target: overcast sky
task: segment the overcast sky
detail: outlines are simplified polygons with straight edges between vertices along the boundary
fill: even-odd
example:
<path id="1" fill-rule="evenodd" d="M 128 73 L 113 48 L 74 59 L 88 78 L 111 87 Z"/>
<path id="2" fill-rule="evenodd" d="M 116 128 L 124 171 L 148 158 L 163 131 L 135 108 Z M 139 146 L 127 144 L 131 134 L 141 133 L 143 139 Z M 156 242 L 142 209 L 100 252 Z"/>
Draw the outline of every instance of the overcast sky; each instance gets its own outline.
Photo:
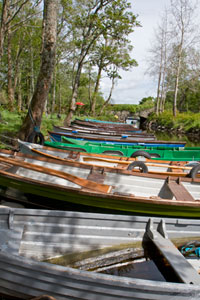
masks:
<path id="1" fill-rule="evenodd" d="M 134 33 L 130 37 L 132 44 L 134 47 L 131 56 L 133 58 L 138 62 L 138 67 L 134 67 L 128 72 L 120 71 L 121 78 L 118 82 L 115 87 L 112 98 L 112 103 L 121 104 L 138 104 L 141 99 L 145 97 L 152 96 L 156 96 L 156 81 L 145 73 L 147 68 L 146 63 L 146 59 L 148 55 L 148 50 L 154 37 L 154 31 L 161 19 L 164 9 L 169 6 L 171 0 L 129 0 L 132 4 L 132 10 L 135 15 L 138 15 L 138 20 L 141 23 L 142 27 L 135 28 Z M 107 97 L 110 89 L 111 82 L 107 79 L 103 79 L 101 83 L 101 89 L 103 92 L 105 98 Z"/>

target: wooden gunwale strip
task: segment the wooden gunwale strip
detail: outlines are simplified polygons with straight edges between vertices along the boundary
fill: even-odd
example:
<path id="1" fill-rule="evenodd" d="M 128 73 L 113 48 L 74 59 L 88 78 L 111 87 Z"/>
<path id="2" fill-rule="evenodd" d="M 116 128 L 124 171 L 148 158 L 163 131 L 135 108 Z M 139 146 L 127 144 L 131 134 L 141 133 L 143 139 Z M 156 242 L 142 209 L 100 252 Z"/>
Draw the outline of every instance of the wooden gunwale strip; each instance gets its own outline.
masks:
<path id="1" fill-rule="evenodd" d="M 5 171 L 0 171 L 0 175 L 2 174 L 11 179 L 22 180 L 32 185 L 37 185 L 47 187 L 51 190 L 53 188 L 59 191 L 61 190 L 64 191 L 68 192 L 72 191 L 76 194 L 87 195 L 91 197 L 98 197 L 100 193 L 101 197 L 101 198 L 105 198 L 108 200 L 113 198 L 113 196 L 116 201 L 123 201 L 132 202 L 147 203 L 147 205 L 150 201 L 153 205 L 154 204 L 162 205 L 177 206 L 200 207 L 200 199 L 192 202 L 180 201 L 166 199 L 155 196 L 149 197 L 144 197 L 132 195 L 127 196 L 113 194 L 112 192 L 108 194 L 99 192 L 94 191 L 90 191 L 85 189 L 83 190 L 72 187 L 66 187 L 58 185 L 51 183 L 51 184 L 44 182 L 42 182 L 32 179 L 31 180 L 19 175 L 13 174 L 11 174 Z"/>
<path id="2" fill-rule="evenodd" d="M 118 172 L 119 174 L 122 169 L 122 171 L 126 171 L 126 173 L 122 172 L 122 174 L 132 175 L 136 174 L 135 175 L 140 173 L 140 171 L 136 169 L 134 171 L 130 171 L 125 169 L 122 167 L 120 167 L 120 164 L 124 164 L 128 165 L 130 163 L 126 161 L 115 161 L 101 160 L 100 158 L 100 161 L 110 162 L 115 163 L 115 162 L 119 164 L 118 165 L 117 167 L 109 166 L 104 166 L 106 172 L 110 172 L 118 170 L 120 172 Z M 74 166 L 76 162 L 77 163 L 80 164 L 75 166 L 87 167 L 88 165 L 87 163 L 82 162 L 78 162 L 72 161 L 66 158 L 67 159 L 60 158 L 50 154 L 47 154 L 33 148 L 32 151 L 49 158 L 59 160 L 68 163 L 73 163 Z M 186 177 L 187 173 L 173 172 L 173 173 L 170 171 L 149 171 L 148 174 L 153 175 L 154 175 L 169 176 L 167 175 Z M 146 163 L 147 167 L 148 165 L 152 166 L 161 167 L 163 166 L 167 168 L 168 167 L 172 167 L 169 165 L 162 165 L 150 163 Z M 178 166 L 174 166 L 175 169 L 183 169 L 183 167 Z M 92 165 L 98 168 L 102 168 L 102 166 L 96 165 Z M 191 170 L 191 167 L 185 167 L 186 170 Z M 196 176 L 200 178 L 200 175 L 198 175 Z M 95 159 L 98 161 L 99 161 L 99 159 Z M 92 166 L 91 163 L 89 166 Z M 87 159 L 85 160 L 89 160 L 91 159 Z M 146 173 L 145 176 L 147 175 Z"/>
<path id="3" fill-rule="evenodd" d="M 112 159 L 120 159 L 121 161 L 125 161 L 127 160 L 131 162 L 138 160 L 138 158 L 133 158 L 125 156 L 108 155 L 101 153 L 103 154 L 92 153 L 77 151 L 75 152 L 77 152 L 84 156 L 105 158 Z M 66 154 L 70 152 L 70 150 L 55 148 L 47 146 L 43 146 L 43 149 L 46 150 L 59 152 L 64 153 L 66 152 Z M 171 161 L 165 160 L 156 160 L 156 163 L 169 163 L 169 165 Z M 150 162 L 155 163 L 155 160 L 150 159 L 146 159 L 145 162 Z M 187 164 L 188 162 L 189 161 L 184 161 L 181 163 Z"/>
<path id="4" fill-rule="evenodd" d="M 136 176 L 151 178 L 160 179 L 166 179 L 166 176 L 172 176 L 173 174 L 173 180 L 176 180 L 180 174 L 180 173 L 174 174 L 176 173 L 169 172 L 166 174 L 158 174 L 158 172 L 156 172 L 146 173 L 145 174 L 138 171 L 130 171 L 122 169 L 106 166 L 104 168 L 105 172 L 116 173 L 123 174 L 131 176 L 135 175 Z M 16 157 L 33 159 L 33 160 L 37 160 L 56 164 L 59 162 L 56 160 L 51 158 L 41 157 L 36 157 L 33 155 L 19 153 L 18 152 Z M 91 169 L 91 164 L 84 163 L 67 160 L 64 159 L 64 161 L 62 161 L 62 164 L 70 166 L 80 167 L 86 169 Z M 198 178 L 192 179 L 188 177 L 182 177 L 182 181 L 187 182 L 200 183 L 200 178 Z M 102 168 L 102 166 L 97 165 L 93 165 L 97 168 Z"/>
<path id="5" fill-rule="evenodd" d="M 7 162 L 13 165 L 32 170 L 37 171 L 50 175 L 56 176 L 63 179 L 68 180 L 72 182 L 81 186 L 83 186 L 90 189 L 90 190 L 94 190 L 107 193 L 111 191 L 112 186 L 104 185 L 106 184 L 101 184 L 91 181 L 87 180 L 71 174 L 44 167 L 25 162 L 22 163 L 20 160 L 7 158 L 1 158 L 0 156 L 0 161 Z"/>
<path id="6" fill-rule="evenodd" d="M 144 164 L 148 165 L 146 166 L 164 167 L 174 169 L 191 170 L 192 168 L 192 167 L 176 166 L 178 165 L 164 164 L 156 163 L 146 162 L 145 160 Z M 83 157 L 83 160 L 87 161 L 89 160 L 100 161 L 113 163 L 124 164 L 128 165 L 132 162 L 128 161 L 114 160 L 113 160 L 97 158 Z M 35 152 L 35 150 L 33 149 L 31 150 Z"/>

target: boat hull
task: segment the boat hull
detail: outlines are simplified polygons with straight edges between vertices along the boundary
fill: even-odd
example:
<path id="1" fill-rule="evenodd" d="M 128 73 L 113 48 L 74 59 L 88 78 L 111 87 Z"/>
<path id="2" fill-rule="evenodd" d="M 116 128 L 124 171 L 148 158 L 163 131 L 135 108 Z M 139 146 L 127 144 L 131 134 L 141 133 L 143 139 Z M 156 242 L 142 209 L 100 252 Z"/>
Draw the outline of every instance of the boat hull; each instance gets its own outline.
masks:
<path id="1" fill-rule="evenodd" d="M 82 141 L 100 143 L 111 145 L 122 145 L 131 146 L 142 145 L 151 147 L 155 147 L 162 146 L 171 148 L 178 147 L 184 147 L 186 143 L 184 142 L 173 142 L 157 141 L 153 139 L 155 138 L 142 138 L 126 139 L 122 138 L 117 140 L 113 138 L 108 139 L 110 138 L 105 139 L 101 138 L 95 138 L 81 135 L 62 133 L 48 131 L 51 140 L 56 142 L 60 142 L 63 141 L 62 137 L 68 138 L 72 140 L 78 141 Z"/>
<path id="2" fill-rule="evenodd" d="M 152 150 L 142 148 L 138 148 L 124 145 L 125 146 L 119 145 L 111 145 L 101 144 L 97 145 L 90 143 L 86 143 L 82 144 L 77 141 L 73 143 L 75 144 L 70 143 L 66 143 L 56 142 L 45 141 L 44 145 L 50 147 L 56 148 L 58 149 L 78 151 L 90 153 L 102 154 L 106 154 L 130 157 L 132 156 L 134 152 L 139 151 L 143 151 L 147 152 L 151 155 L 151 159 L 157 161 L 161 160 L 176 161 L 200 161 L 200 153 L 199 149 L 195 150 L 182 150 L 174 149 L 169 150 L 165 149 L 164 150 L 160 149 L 150 149 Z M 154 156 L 155 153 L 159 155 L 159 157 Z"/>
<path id="3" fill-rule="evenodd" d="M 200 287 L 195 284 L 188 284 L 132 278 L 104 274 L 76 269 L 71 267 L 52 264 L 39 260 L 65 253 L 75 254 L 79 251 L 99 249 L 110 249 L 112 252 L 113 247 L 126 247 L 135 245 L 135 242 L 139 242 L 139 247 L 141 247 L 146 225 L 149 218 L 114 215 L 91 214 L 42 210 L 32 210 L 0 208 L 0 246 L 2 250 L 0 252 L 0 293 L 10 297 L 17 297 L 21 299 L 28 299 L 42 295 L 49 295 L 59 300 L 74 299 L 85 300 L 89 300 L 93 299 L 98 300 L 116 300 L 120 299 L 144 300 L 149 299 L 153 300 L 157 299 L 170 300 L 199 299 L 200 293 Z M 187 238 L 191 239 L 198 236 L 199 232 L 199 221 L 195 220 L 176 219 L 164 219 L 169 237 L 170 239 Z M 13 246 L 15 239 L 18 241 L 19 249 Z M 154 219 L 155 226 L 158 226 L 160 219 Z M 21 238 L 16 234 L 21 232 Z"/>
<path id="4" fill-rule="evenodd" d="M 154 216 L 178 217 L 195 218 L 200 218 L 200 205 L 191 206 L 186 204 L 183 206 L 183 202 L 162 200 L 150 199 L 143 199 L 135 197 L 131 197 L 120 195 L 100 194 L 93 192 L 76 191 L 78 190 L 70 188 L 67 189 L 50 185 L 42 183 L 38 184 L 33 182 L 31 183 L 25 179 L 22 181 L 16 178 L 12 178 L 8 176 L 2 176 L 0 173 L 1 187 L 13 188 L 23 193 L 27 202 L 31 204 L 32 202 L 36 205 L 43 205 L 50 208 L 57 209 L 63 209 L 70 208 L 70 204 L 74 204 L 84 206 L 86 210 L 92 211 L 92 208 L 100 208 L 100 209 L 112 212 L 123 212 L 127 214 L 136 214 Z M 4 196 L 4 190 L 0 193 Z"/>

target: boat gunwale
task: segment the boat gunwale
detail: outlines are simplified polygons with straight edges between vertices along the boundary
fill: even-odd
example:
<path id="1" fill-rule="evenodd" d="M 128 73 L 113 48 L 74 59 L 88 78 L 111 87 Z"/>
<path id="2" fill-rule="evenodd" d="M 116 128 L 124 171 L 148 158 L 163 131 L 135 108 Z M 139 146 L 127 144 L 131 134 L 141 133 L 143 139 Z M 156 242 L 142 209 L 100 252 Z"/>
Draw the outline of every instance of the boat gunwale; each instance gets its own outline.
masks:
<path id="1" fill-rule="evenodd" d="M 96 192 L 89 190 L 83 190 L 72 187 L 65 187 L 57 184 L 40 181 L 33 179 L 29 179 L 25 177 L 15 174 L 6 171 L 0 170 L 0 175 L 9 179 L 15 180 L 15 182 L 21 182 L 21 184 L 26 183 L 33 186 L 37 186 L 41 187 L 48 188 L 49 191 L 53 190 L 55 191 L 56 190 L 69 193 L 72 192 L 79 195 L 94 197 L 99 197 L 106 199 L 113 199 L 118 201 L 122 201 L 142 203 L 150 204 L 163 205 L 177 206 L 194 207 L 199 207 L 200 201 L 200 200 L 188 201 L 165 199 L 156 196 L 148 197 L 143 197 L 132 195 L 133 194 L 127 195 L 122 195 L 110 193 L 104 193 Z M 67 201 L 65 202 L 71 202 L 69 201 L 65 200 Z"/>

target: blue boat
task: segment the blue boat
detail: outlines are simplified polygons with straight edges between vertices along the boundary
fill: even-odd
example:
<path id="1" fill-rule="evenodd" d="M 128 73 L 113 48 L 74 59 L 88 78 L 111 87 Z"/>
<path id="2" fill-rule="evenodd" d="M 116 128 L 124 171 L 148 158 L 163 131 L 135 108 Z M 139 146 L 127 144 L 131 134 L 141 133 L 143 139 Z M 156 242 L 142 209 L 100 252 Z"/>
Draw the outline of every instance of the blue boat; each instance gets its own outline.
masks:
<path id="1" fill-rule="evenodd" d="M 90 137 L 85 138 L 83 135 L 71 134 L 67 134 L 49 131 L 48 131 L 51 141 L 58 142 L 63 142 L 62 140 L 62 136 L 72 139 L 76 140 L 87 141 L 91 142 L 104 144 L 109 145 L 124 145 L 129 146 L 140 145 L 144 146 L 157 147 L 162 146 L 172 148 L 177 147 L 181 147 L 181 148 L 185 146 L 186 142 L 180 141 L 182 142 L 176 141 L 168 141 L 150 140 L 146 140 L 143 138 L 139 139 L 139 138 L 130 139 L 126 139 L 122 138 L 123 139 L 115 141 L 112 137 L 108 140 L 102 139 L 101 136 L 98 140 L 95 136 L 95 138 L 88 138 Z"/>
<path id="2" fill-rule="evenodd" d="M 93 119 L 85 118 L 84 120 L 88 122 L 104 123 L 109 124 L 120 124 L 124 125 L 126 123 L 118 122 L 105 121 Z"/>

